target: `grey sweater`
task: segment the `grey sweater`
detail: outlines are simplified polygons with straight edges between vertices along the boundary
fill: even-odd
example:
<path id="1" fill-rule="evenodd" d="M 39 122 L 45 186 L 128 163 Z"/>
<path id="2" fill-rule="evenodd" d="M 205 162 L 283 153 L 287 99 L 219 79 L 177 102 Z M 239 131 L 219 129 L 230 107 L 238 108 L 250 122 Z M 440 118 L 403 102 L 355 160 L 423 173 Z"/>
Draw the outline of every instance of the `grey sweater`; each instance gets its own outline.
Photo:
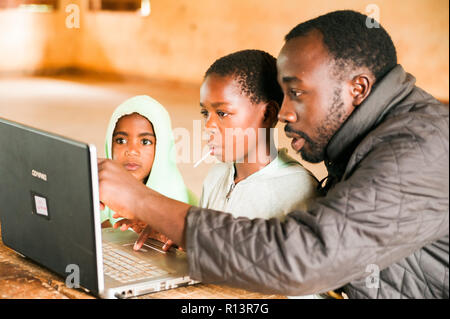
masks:
<path id="1" fill-rule="evenodd" d="M 326 164 L 329 172 L 329 178 L 323 190 L 325 196 L 317 199 L 307 209 L 290 213 L 285 221 L 241 218 L 235 219 L 229 214 L 192 207 L 186 218 L 186 243 L 191 277 L 202 282 L 219 283 L 261 292 L 300 295 L 317 293 L 341 287 L 350 298 L 448 298 L 449 232 L 449 109 L 415 85 L 415 79 L 398 65 L 375 86 L 367 100 L 355 110 L 328 144 Z"/>

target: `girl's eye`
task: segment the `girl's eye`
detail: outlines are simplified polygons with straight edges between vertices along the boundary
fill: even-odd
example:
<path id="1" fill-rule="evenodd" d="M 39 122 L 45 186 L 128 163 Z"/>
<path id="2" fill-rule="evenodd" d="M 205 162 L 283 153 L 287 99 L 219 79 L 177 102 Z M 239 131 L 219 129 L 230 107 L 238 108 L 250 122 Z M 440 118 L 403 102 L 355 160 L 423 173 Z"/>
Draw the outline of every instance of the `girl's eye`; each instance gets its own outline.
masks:
<path id="1" fill-rule="evenodd" d="M 154 143 L 150 140 L 148 139 L 144 139 L 140 142 L 144 145 L 151 145 Z"/>
<path id="2" fill-rule="evenodd" d="M 119 137 L 120 138 L 116 138 L 115 141 L 116 144 L 125 144 L 126 142 L 127 141 L 123 138 Z"/>

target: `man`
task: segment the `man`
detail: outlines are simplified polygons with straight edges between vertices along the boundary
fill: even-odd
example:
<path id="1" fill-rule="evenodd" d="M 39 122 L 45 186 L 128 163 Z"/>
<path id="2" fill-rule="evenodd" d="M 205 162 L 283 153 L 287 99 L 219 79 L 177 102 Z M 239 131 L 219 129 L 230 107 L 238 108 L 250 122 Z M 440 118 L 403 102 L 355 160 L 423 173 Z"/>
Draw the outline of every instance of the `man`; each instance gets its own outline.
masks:
<path id="1" fill-rule="evenodd" d="M 448 298 L 449 228 L 448 222 L 449 208 L 449 133 L 448 108 L 414 85 L 415 79 L 398 65 L 394 45 L 384 28 L 366 28 L 366 16 L 352 11 L 337 11 L 300 24 L 288 34 L 277 63 L 279 82 L 285 95 L 278 118 L 286 124 L 285 131 L 292 140 L 292 146 L 306 161 L 317 162 L 324 160 L 330 174 L 323 189 L 324 196 L 313 202 L 306 211 L 296 211 L 289 214 L 285 221 L 254 219 L 235 219 L 229 214 L 194 207 L 169 199 L 140 185 L 121 168 L 111 161 L 99 161 L 100 199 L 124 218 L 141 220 L 186 248 L 192 278 L 205 282 L 224 283 L 228 285 L 268 293 L 303 295 L 341 288 L 351 298 Z"/>

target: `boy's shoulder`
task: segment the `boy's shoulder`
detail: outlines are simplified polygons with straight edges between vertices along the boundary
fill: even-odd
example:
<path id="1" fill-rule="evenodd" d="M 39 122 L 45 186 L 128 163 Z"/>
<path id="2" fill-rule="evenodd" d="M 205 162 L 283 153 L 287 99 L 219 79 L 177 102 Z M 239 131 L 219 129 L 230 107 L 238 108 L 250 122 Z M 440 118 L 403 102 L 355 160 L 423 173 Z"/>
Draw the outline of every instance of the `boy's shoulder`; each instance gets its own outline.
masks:
<path id="1" fill-rule="evenodd" d="M 287 149 L 283 148 L 278 151 L 278 155 L 272 163 L 271 163 L 267 173 L 274 176 L 281 176 L 294 174 L 298 173 L 299 174 L 307 174 L 312 176 L 312 173 L 308 170 L 298 161 L 290 156 Z"/>
<path id="2" fill-rule="evenodd" d="M 286 192 L 286 188 L 297 189 L 294 191 L 299 193 L 300 189 L 304 191 L 316 189 L 318 184 L 317 178 L 299 162 L 287 154 L 287 149 L 283 148 L 278 151 L 278 156 L 268 165 L 263 169 L 250 176 L 247 180 L 248 183 L 254 183 L 262 185 L 268 185 L 272 190 L 277 189 Z"/>
<path id="3" fill-rule="evenodd" d="M 305 181 L 303 180 L 308 179 L 312 182 L 317 182 L 317 181 L 313 174 L 308 170 L 299 162 L 290 156 L 288 155 L 286 147 L 279 150 L 276 158 L 268 165 L 259 171 L 248 177 L 244 183 L 249 182 L 261 182 L 265 180 L 283 179 L 285 181 L 288 179 L 293 181 L 298 180 Z M 228 163 L 220 162 L 213 165 L 208 172 L 203 184 L 206 185 L 215 185 L 219 180 L 228 179 L 232 173 L 234 173 L 233 163 Z"/>
<path id="4" fill-rule="evenodd" d="M 300 162 L 289 155 L 288 152 L 287 148 L 283 148 L 279 150 L 278 151 L 278 155 L 276 159 L 278 161 L 278 165 L 281 167 L 293 167 L 291 166 L 298 167 L 303 167 L 301 163 Z"/>
<path id="5" fill-rule="evenodd" d="M 213 183 L 216 181 L 229 175 L 232 168 L 232 164 L 229 163 L 219 162 L 215 164 L 209 169 L 209 170 L 205 179 L 204 180 L 204 184 L 208 184 Z"/>
<path id="6" fill-rule="evenodd" d="M 268 186 L 271 190 L 271 194 L 276 194 L 276 198 L 285 200 L 296 204 L 301 203 L 307 198 L 312 198 L 317 196 L 317 191 L 318 181 L 316 177 L 298 161 L 288 155 L 286 147 L 279 150 L 277 158 L 271 163 L 272 167 L 268 168 L 266 172 L 259 177 L 259 184 Z"/>

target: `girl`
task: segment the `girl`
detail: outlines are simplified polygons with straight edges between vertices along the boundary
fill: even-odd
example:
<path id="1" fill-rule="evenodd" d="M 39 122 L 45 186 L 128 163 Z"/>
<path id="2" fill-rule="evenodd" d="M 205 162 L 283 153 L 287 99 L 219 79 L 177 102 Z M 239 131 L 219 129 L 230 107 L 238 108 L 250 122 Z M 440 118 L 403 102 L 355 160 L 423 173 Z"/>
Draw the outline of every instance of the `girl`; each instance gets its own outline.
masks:
<path id="1" fill-rule="evenodd" d="M 143 95 L 130 98 L 116 108 L 111 117 L 106 134 L 105 151 L 106 157 L 117 161 L 138 180 L 167 197 L 195 205 L 196 201 L 195 197 L 186 187 L 175 161 L 175 147 L 169 115 L 163 106 L 155 100 L 148 96 Z M 101 213 L 102 227 L 107 227 L 112 225 L 116 228 L 121 226 L 122 231 L 130 227 L 139 233 L 146 227 L 140 222 L 124 220 L 117 224 L 118 220 L 113 218 L 114 212 L 107 207 Z M 161 235 L 153 237 L 165 242 L 168 239 Z"/>

